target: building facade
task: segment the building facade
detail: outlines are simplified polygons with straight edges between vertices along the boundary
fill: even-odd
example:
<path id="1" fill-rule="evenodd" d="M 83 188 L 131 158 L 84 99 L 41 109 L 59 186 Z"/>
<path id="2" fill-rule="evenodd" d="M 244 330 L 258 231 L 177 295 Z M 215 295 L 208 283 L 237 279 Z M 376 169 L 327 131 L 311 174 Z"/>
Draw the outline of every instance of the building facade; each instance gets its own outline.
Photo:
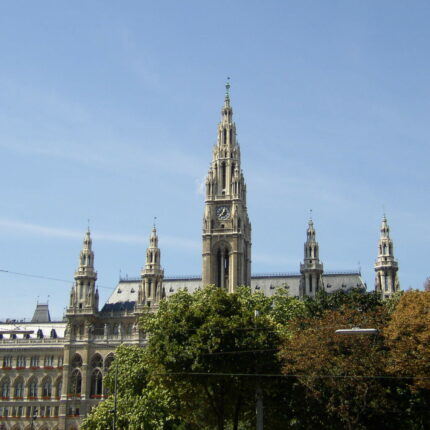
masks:
<path id="1" fill-rule="evenodd" d="M 115 349 L 122 343 L 144 346 L 144 334 L 139 331 L 137 320 L 145 308 L 156 311 L 160 301 L 181 289 L 186 289 L 191 292 L 208 284 L 214 284 L 232 293 L 240 285 L 250 286 L 252 290 L 271 295 L 281 288 L 298 297 L 313 296 L 320 290 L 331 292 L 365 286 L 359 272 L 325 272 L 319 257 L 319 246 L 313 220 L 309 219 L 304 246 L 303 262 L 298 273 L 257 274 L 251 276 L 251 228 L 246 205 L 246 189 L 228 84 L 210 167 L 207 178 L 203 222 L 202 249 L 202 275 L 193 277 L 165 277 L 161 262 L 161 252 L 158 246 L 158 237 L 155 225 L 151 233 L 144 266 L 139 277 L 132 279 L 121 279 L 106 303 L 100 308 L 90 230 L 85 233 L 68 305 L 63 321 L 51 322 L 47 305 L 39 304 L 31 322 L 9 321 L 0 324 L 0 430 L 78 430 L 82 420 L 95 405 L 108 395 L 103 384 L 104 377 L 114 358 Z M 399 290 L 398 265 L 395 259 L 387 221 L 384 215 L 375 268 L 376 274 L 375 289 L 386 299 Z"/>

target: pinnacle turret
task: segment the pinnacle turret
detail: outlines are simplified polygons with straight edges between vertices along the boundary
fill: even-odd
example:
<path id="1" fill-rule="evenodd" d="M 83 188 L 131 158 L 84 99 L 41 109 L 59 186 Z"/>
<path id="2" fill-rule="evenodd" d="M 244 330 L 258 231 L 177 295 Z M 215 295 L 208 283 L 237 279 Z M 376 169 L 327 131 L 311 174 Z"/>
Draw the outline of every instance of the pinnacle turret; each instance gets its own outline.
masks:
<path id="1" fill-rule="evenodd" d="M 397 273 L 398 271 L 398 264 L 394 257 L 393 242 L 390 236 L 390 230 L 386 216 L 384 215 L 382 219 L 380 230 L 380 237 L 378 243 L 378 255 L 375 264 L 375 270 L 376 274 L 375 283 L 375 290 L 379 293 L 382 298 L 388 298 L 396 292 L 400 290 L 400 287 Z"/>
<path id="2" fill-rule="evenodd" d="M 317 291 L 324 287 L 322 278 L 323 270 L 323 265 L 319 259 L 319 245 L 316 239 L 316 234 L 312 218 L 310 218 L 308 222 L 307 235 L 307 239 L 304 245 L 304 262 L 300 266 L 301 277 L 300 284 L 300 296 L 314 296 Z"/>
<path id="3" fill-rule="evenodd" d="M 95 283 L 97 279 L 97 274 L 94 268 L 94 253 L 92 250 L 92 241 L 89 228 L 84 237 L 82 249 L 79 258 L 79 264 L 74 276 L 75 282 L 71 292 L 69 312 L 90 313 L 98 312 L 98 292 L 95 286 Z"/>
<path id="4" fill-rule="evenodd" d="M 141 282 L 138 293 L 137 311 L 139 312 L 145 306 L 154 308 L 158 306 L 159 302 L 164 296 L 162 284 L 164 276 L 164 271 L 161 266 L 160 259 L 161 254 L 158 245 L 158 237 L 155 224 L 150 235 L 149 244 L 146 253 L 146 258 L 145 265 L 141 273 Z"/>

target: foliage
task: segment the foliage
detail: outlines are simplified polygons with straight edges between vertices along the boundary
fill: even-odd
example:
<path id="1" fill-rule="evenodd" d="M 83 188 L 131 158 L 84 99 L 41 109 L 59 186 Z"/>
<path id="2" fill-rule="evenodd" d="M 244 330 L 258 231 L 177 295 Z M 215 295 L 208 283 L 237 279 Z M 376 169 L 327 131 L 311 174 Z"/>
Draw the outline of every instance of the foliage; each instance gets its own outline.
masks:
<path id="1" fill-rule="evenodd" d="M 116 352 L 116 358 L 113 362 L 105 379 L 105 383 L 110 394 L 115 392 L 115 378 L 117 382 L 117 428 L 133 430 L 152 430 L 175 429 L 179 422 L 172 416 L 174 401 L 168 392 L 161 387 L 155 384 L 148 378 L 147 357 L 145 349 L 135 346 L 129 346 L 121 345 Z M 112 427 L 114 404 L 114 396 L 112 395 L 93 409 L 84 422 L 82 428 L 86 430 L 105 430 Z"/>
<path id="2" fill-rule="evenodd" d="M 251 293 L 250 289 L 243 287 L 231 294 L 220 288 L 210 286 L 191 294 L 185 291 L 179 292 L 160 304 L 157 314 L 148 313 L 142 317 L 141 328 L 148 334 L 149 340 L 147 348 L 151 363 L 151 368 L 158 370 L 152 375 L 180 400 L 179 416 L 188 423 L 200 428 L 214 428 L 223 429 L 227 426 L 237 429 L 240 423 L 250 425 L 254 419 L 254 398 L 257 379 L 251 375 L 258 373 L 279 373 L 279 364 L 276 355 L 280 337 L 279 332 L 294 317 L 303 310 L 303 306 L 297 299 L 293 299 L 281 293 L 270 298 L 260 293 Z M 268 390 L 268 385 L 263 383 L 263 390 Z"/>

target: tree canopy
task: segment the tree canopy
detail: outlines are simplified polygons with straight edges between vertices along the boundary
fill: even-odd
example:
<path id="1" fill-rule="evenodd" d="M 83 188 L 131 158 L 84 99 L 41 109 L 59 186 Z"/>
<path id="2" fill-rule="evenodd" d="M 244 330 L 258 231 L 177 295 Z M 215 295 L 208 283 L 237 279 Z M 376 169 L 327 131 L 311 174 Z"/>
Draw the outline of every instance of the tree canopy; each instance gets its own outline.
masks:
<path id="1" fill-rule="evenodd" d="M 358 289 L 348 292 L 320 293 L 313 299 L 300 300 L 291 297 L 282 289 L 270 298 L 244 287 L 231 294 L 222 289 L 211 286 L 192 293 L 181 291 L 162 301 L 157 313 L 147 312 L 141 317 L 140 328 L 146 335 L 146 347 L 122 346 L 117 350 L 116 358 L 105 380 L 112 394 L 115 371 L 118 377 L 117 428 L 153 430 L 243 430 L 255 427 L 255 399 L 257 387 L 261 387 L 264 403 L 264 425 L 272 430 L 317 428 L 328 429 L 394 428 L 417 429 L 425 428 L 430 418 L 429 382 L 430 374 L 430 292 L 414 291 L 396 295 L 392 300 L 382 302 L 377 295 Z M 92 410 L 82 427 L 87 430 L 111 429 L 113 400 L 111 396 Z M 336 329 L 356 326 L 378 328 L 378 334 L 370 336 L 343 336 L 335 333 Z"/>

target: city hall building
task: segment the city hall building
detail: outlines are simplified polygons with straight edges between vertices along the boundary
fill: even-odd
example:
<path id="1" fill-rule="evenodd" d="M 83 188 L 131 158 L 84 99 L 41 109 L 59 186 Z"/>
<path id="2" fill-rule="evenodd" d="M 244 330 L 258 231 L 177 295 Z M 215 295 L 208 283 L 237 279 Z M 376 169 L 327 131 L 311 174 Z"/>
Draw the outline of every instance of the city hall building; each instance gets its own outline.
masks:
<path id="1" fill-rule="evenodd" d="M 138 319 L 145 308 L 156 311 L 159 301 L 181 289 L 195 290 L 209 284 L 214 284 L 232 293 L 238 285 L 249 285 L 252 290 L 271 295 L 281 288 L 298 297 L 313 296 L 320 290 L 331 292 L 365 286 L 359 272 L 325 272 L 319 257 L 319 247 L 312 218 L 308 223 L 302 263 L 297 274 L 281 273 L 270 275 L 251 275 L 251 225 L 247 210 L 246 185 L 241 166 L 241 157 L 227 83 L 225 98 L 217 131 L 217 142 L 213 148 L 212 159 L 206 181 L 202 243 L 202 275 L 194 277 L 165 277 L 161 264 L 156 227 L 152 230 L 146 254 L 146 263 L 137 279 L 121 279 L 106 303 L 100 306 L 90 231 L 86 231 L 65 315 L 63 321 L 51 321 L 47 304 L 38 304 L 31 322 L 6 321 L 0 323 L 0 430 L 77 430 L 86 414 L 107 395 L 103 382 L 104 376 L 113 360 L 115 350 L 121 343 L 144 345 L 144 334 L 139 330 Z M 399 290 L 398 271 L 387 221 L 384 215 L 377 251 L 375 289 L 386 299 Z"/>

